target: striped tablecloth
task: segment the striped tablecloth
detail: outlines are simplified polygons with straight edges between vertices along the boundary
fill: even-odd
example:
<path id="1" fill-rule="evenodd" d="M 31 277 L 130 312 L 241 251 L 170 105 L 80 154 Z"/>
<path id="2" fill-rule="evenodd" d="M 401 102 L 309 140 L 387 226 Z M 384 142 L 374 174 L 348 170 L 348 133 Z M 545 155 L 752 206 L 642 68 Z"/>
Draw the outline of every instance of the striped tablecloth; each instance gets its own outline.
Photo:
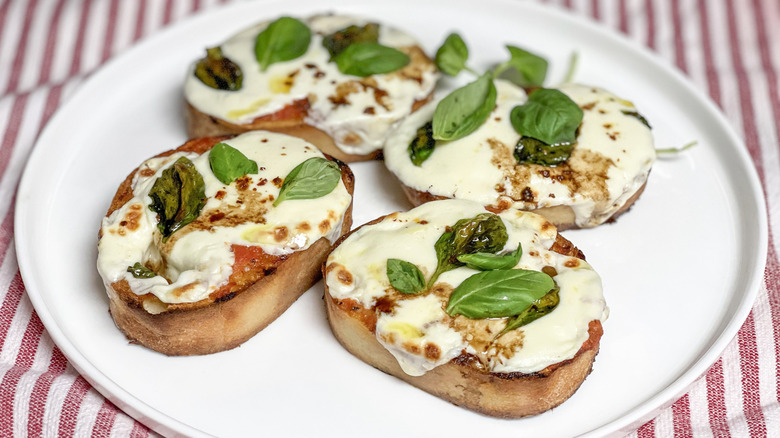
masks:
<path id="1" fill-rule="evenodd" d="M 230 1 L 199 0 L 0 0 L 0 436 L 147 436 L 156 434 L 105 399 L 78 374 L 52 341 L 32 307 L 19 272 L 14 247 L 14 199 L 20 176 L 39 133 L 54 111 L 78 89 L 82 81 L 112 57 L 179 20 Z M 719 105 L 746 145 L 765 190 L 769 216 L 770 236 L 767 267 L 759 296 L 747 321 L 718 361 L 683 396 L 629 436 L 780 436 L 780 259 L 772 232 L 780 228 L 780 79 L 780 0 L 547 0 L 550 7 L 563 9 L 614 29 L 672 62 Z"/>

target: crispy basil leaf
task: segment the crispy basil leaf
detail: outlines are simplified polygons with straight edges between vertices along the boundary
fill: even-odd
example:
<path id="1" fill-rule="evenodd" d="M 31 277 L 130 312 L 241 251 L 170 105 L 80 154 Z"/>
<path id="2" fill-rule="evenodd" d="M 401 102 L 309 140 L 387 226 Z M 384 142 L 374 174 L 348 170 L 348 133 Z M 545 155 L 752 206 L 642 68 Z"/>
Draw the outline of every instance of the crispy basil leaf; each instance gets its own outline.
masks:
<path id="1" fill-rule="evenodd" d="M 149 195 L 153 202 L 148 207 L 159 215 L 158 228 L 163 237 L 163 241 L 167 241 L 171 234 L 193 221 L 197 218 L 206 201 L 204 180 L 190 160 L 185 157 L 181 157 L 172 165 L 163 171 L 161 176 L 156 180 L 151 189 Z"/>
<path id="2" fill-rule="evenodd" d="M 457 33 L 452 33 L 446 39 L 442 45 L 437 51 L 435 57 L 435 63 L 438 69 L 449 76 L 456 76 L 462 70 L 467 68 L 465 64 L 469 55 L 468 49 L 465 43 Z"/>
<path id="3" fill-rule="evenodd" d="M 213 147 L 209 153 L 209 161 L 211 169 L 217 178 L 224 184 L 229 184 L 236 179 L 248 174 L 256 174 L 258 171 L 258 166 L 256 162 L 246 157 L 243 153 L 227 144 L 220 142 Z"/>
<path id="4" fill-rule="evenodd" d="M 332 34 L 324 36 L 322 44 L 328 50 L 331 60 L 346 49 L 350 45 L 354 43 L 365 42 L 370 42 L 377 43 L 379 35 L 379 25 L 376 23 L 369 23 L 364 26 L 351 25 Z"/>
<path id="5" fill-rule="evenodd" d="M 133 266 L 128 266 L 127 271 L 131 273 L 135 278 L 154 278 L 157 274 L 143 265 L 139 262 L 136 262 Z"/>
<path id="6" fill-rule="evenodd" d="M 622 113 L 629 116 L 633 117 L 637 119 L 649 129 L 653 129 L 649 123 L 640 113 L 636 111 L 626 110 L 621 110 Z"/>
<path id="7" fill-rule="evenodd" d="M 413 140 L 409 143 L 408 152 L 411 160 L 414 165 L 419 167 L 424 161 L 428 159 L 434 150 L 436 142 L 433 138 L 432 122 L 429 122 L 417 129 L 417 134 Z"/>
<path id="8" fill-rule="evenodd" d="M 360 42 L 351 44 L 334 58 L 340 72 L 351 75 L 362 77 L 366 77 L 371 75 L 389 73 L 397 70 L 407 65 L 410 61 L 409 56 L 397 49 L 370 42 Z"/>
<path id="9" fill-rule="evenodd" d="M 215 47 L 206 49 L 207 56 L 198 61 L 195 67 L 194 75 L 206 85 L 212 88 L 231 91 L 239 90 L 242 85 L 243 73 L 239 66 L 223 55 L 220 47 Z"/>
<path id="10" fill-rule="evenodd" d="M 484 271 L 491 270 L 510 269 L 515 267 L 519 261 L 522 255 L 522 247 L 519 245 L 515 251 L 505 254 L 498 254 L 481 252 L 470 254 L 462 254 L 457 257 L 457 261 L 464 263 L 470 268 Z"/>
<path id="11" fill-rule="evenodd" d="M 565 94 L 558 90 L 552 89 L 539 88 L 530 93 L 526 104 L 514 107 L 510 115 L 510 119 L 515 131 L 524 136 L 534 138 L 550 145 L 562 143 L 574 143 L 576 139 L 576 132 L 582 121 L 583 113 L 582 109 Z"/>
<path id="12" fill-rule="evenodd" d="M 542 86 L 546 76 L 548 65 L 547 61 L 543 58 L 518 47 L 512 46 L 506 46 L 510 53 L 510 59 L 498 66 L 495 70 L 496 77 L 500 77 L 508 80 L 523 88 L 539 87 Z"/>
<path id="13" fill-rule="evenodd" d="M 486 73 L 476 80 L 452 92 L 438 103 L 433 115 L 433 139 L 450 141 L 464 137 L 479 128 L 489 116 L 496 104 L 497 93 L 491 73 Z"/>
<path id="14" fill-rule="evenodd" d="M 295 200 L 319 198 L 328 194 L 337 186 L 341 176 L 341 172 L 338 164 L 325 158 L 319 157 L 311 157 L 294 168 L 287 176 L 282 184 L 278 198 L 274 201 L 273 205 L 276 206 L 280 203 L 286 200 Z"/>
<path id="15" fill-rule="evenodd" d="M 297 19 L 289 17 L 281 17 L 273 22 L 264 30 L 258 34 L 255 44 L 255 54 L 261 70 L 264 71 L 271 65 L 278 62 L 288 61 L 302 56 L 308 49 L 311 38 L 311 32 L 307 25 Z"/>
<path id="16" fill-rule="evenodd" d="M 560 303 L 559 292 L 560 289 L 556 286 L 550 291 L 542 297 L 538 299 L 528 308 L 519 314 L 509 319 L 506 326 L 502 331 L 501 334 L 505 333 L 523 326 L 550 313 Z"/>
<path id="17" fill-rule="evenodd" d="M 530 137 L 521 137 L 515 148 L 514 155 L 518 162 L 523 164 L 529 163 L 552 167 L 565 163 L 569 158 L 573 150 L 573 143 L 561 143 L 554 145 L 549 145 Z"/>
<path id="18" fill-rule="evenodd" d="M 507 270 L 486 271 L 475 274 L 463 281 L 452 293 L 445 311 L 451 316 L 461 314 L 469 318 L 476 319 L 499 317 L 509 317 L 520 314 L 540 298 L 547 294 L 555 285 L 551 277 L 541 272 L 536 271 L 511 269 Z"/>
<path id="19" fill-rule="evenodd" d="M 437 257 L 437 267 L 428 283 L 429 287 L 433 285 L 438 278 L 440 274 L 466 264 L 457 259 L 462 254 L 487 253 L 495 253 L 504 247 L 508 238 L 506 228 L 500 217 L 491 213 L 481 213 L 473 218 L 460 220 L 449 230 L 442 234 L 435 244 L 435 249 Z"/>
<path id="20" fill-rule="evenodd" d="M 392 287 L 404 294 L 416 294 L 425 290 L 425 280 L 423 274 L 417 266 L 409 262 L 392 258 L 387 260 L 386 267 L 386 273 Z"/>

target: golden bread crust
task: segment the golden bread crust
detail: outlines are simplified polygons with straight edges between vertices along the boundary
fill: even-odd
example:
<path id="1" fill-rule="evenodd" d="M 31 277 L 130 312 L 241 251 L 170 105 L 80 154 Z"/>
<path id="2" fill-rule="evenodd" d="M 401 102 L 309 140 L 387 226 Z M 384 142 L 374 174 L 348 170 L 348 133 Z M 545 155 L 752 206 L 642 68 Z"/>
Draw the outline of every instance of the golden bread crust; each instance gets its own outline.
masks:
<path id="1" fill-rule="evenodd" d="M 235 348 L 259 332 L 280 315 L 321 277 L 320 268 L 331 248 L 330 242 L 323 236 L 305 250 L 282 256 L 268 255 L 259 250 L 261 263 L 252 267 L 255 281 L 225 295 L 212 294 L 209 298 L 192 303 L 164 304 L 152 294 L 138 295 L 131 290 L 126 280 L 121 280 L 107 286 L 110 313 L 118 327 L 130 341 L 168 355 L 191 355 L 208 354 Z M 179 151 L 203 153 L 228 136 L 192 139 L 177 149 L 164 152 L 156 157 L 167 156 Z M 137 168 L 120 185 L 110 205 L 107 216 L 133 198 L 131 184 Z M 339 163 L 344 184 L 351 195 L 354 191 L 354 176 L 347 165 Z M 341 234 L 348 233 L 352 222 L 352 206 L 351 202 L 343 218 Z M 152 306 L 163 311 L 153 314 L 148 312 L 144 306 Z"/>
<path id="2" fill-rule="evenodd" d="M 367 363 L 416 387 L 459 406 L 490 416 L 504 418 L 519 418 L 539 414 L 560 405 L 576 391 L 591 371 L 593 363 L 598 352 L 603 329 L 600 320 L 590 321 L 588 330 L 589 336 L 573 359 L 551 365 L 540 371 L 532 374 L 512 373 L 492 373 L 478 365 L 478 360 L 466 354 L 462 354 L 444 365 L 436 367 L 421 376 L 410 376 L 403 371 L 394 356 L 378 341 L 374 332 L 377 318 L 375 310 L 365 308 L 353 299 L 341 300 L 331 297 L 326 281 L 324 296 L 327 318 L 334 336 L 350 353 Z M 577 257 L 584 260 L 584 255 L 568 240 L 558 235 L 550 249 L 560 254 Z M 380 218 L 368 224 L 379 222 Z"/>

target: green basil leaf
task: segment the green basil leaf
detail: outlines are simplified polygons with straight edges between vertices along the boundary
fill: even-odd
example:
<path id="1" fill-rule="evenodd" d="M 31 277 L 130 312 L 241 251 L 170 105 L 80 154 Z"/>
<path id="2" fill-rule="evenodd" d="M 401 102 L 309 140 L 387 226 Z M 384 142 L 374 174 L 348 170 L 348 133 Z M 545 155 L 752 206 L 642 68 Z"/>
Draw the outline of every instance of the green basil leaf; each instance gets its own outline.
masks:
<path id="1" fill-rule="evenodd" d="M 135 278 L 154 278 L 157 274 L 143 265 L 139 262 L 137 262 L 132 266 L 128 266 L 127 271 L 131 273 Z"/>
<path id="2" fill-rule="evenodd" d="M 626 110 L 621 110 L 622 113 L 629 116 L 633 117 L 640 121 L 643 124 L 649 129 L 653 129 L 649 123 L 640 113 L 636 111 Z"/>
<path id="3" fill-rule="evenodd" d="M 265 71 L 271 64 L 295 59 L 303 55 L 308 49 L 311 38 L 311 31 L 304 23 L 294 18 L 288 17 L 281 17 L 273 22 L 264 30 L 258 34 L 255 44 L 255 50 L 256 58 L 260 66 L 261 71 Z"/>
<path id="4" fill-rule="evenodd" d="M 256 162 L 246 157 L 243 153 L 227 144 L 220 142 L 213 147 L 209 153 L 209 161 L 211 169 L 217 178 L 224 184 L 229 184 L 236 179 L 245 175 L 258 173 L 258 166 Z"/>
<path id="5" fill-rule="evenodd" d="M 489 270 L 511 269 L 515 267 L 519 261 L 522 255 L 522 247 L 518 246 L 516 250 L 507 254 L 497 254 L 480 252 L 471 254 L 462 254 L 457 257 L 458 261 L 463 263 L 470 268 L 484 271 Z"/>
<path id="6" fill-rule="evenodd" d="M 461 283 L 452 293 L 445 311 L 451 316 L 461 314 L 469 318 L 476 319 L 499 317 L 508 317 L 520 314 L 540 298 L 547 294 L 555 285 L 551 277 L 541 272 L 536 271 L 510 269 L 512 270 L 484 271 L 471 276 Z"/>
<path id="7" fill-rule="evenodd" d="M 466 264 L 457 259 L 462 254 L 487 253 L 496 253 L 504 247 L 508 238 L 506 227 L 498 215 L 491 213 L 481 213 L 473 218 L 460 220 L 449 230 L 442 234 L 435 244 L 435 249 L 437 256 L 437 267 L 428 283 L 429 287 L 433 285 L 438 278 L 440 274 Z"/>
<path id="8" fill-rule="evenodd" d="M 502 331 L 501 334 L 505 333 L 523 326 L 552 312 L 560 302 L 559 293 L 560 289 L 556 286 L 550 291 L 542 297 L 538 299 L 528 308 L 519 314 L 509 319 L 506 326 Z"/>
<path id="9" fill-rule="evenodd" d="M 433 115 L 433 139 L 450 141 L 464 137 L 479 128 L 489 116 L 496 104 L 497 92 L 490 73 L 486 73 L 476 80 L 452 92 L 438 103 Z"/>
<path id="10" fill-rule="evenodd" d="M 148 207 L 159 215 L 158 228 L 165 241 L 176 231 L 193 221 L 197 218 L 206 201 L 204 180 L 190 160 L 185 157 L 181 157 L 168 168 L 164 170 L 159 178 L 155 182 L 150 190 L 149 195 L 152 201 Z"/>
<path id="11" fill-rule="evenodd" d="M 521 87 L 525 88 L 538 87 L 542 86 L 545 79 L 548 67 L 548 62 L 543 58 L 539 56 L 520 48 L 512 46 L 506 46 L 510 53 L 510 59 L 497 67 L 495 71 L 496 77 L 501 77 L 508 80 Z"/>
<path id="12" fill-rule="evenodd" d="M 521 137 L 516 145 L 514 155 L 518 162 L 522 164 L 529 163 L 552 167 L 565 163 L 569 158 L 573 150 L 573 143 L 561 143 L 554 145 L 549 145 L 530 137 Z"/>
<path id="13" fill-rule="evenodd" d="M 426 160 L 430 157 L 435 148 L 435 141 L 433 138 L 432 122 L 428 122 L 417 130 L 417 134 L 413 140 L 409 143 L 408 152 L 411 160 L 414 165 L 419 167 Z"/>
<path id="14" fill-rule="evenodd" d="M 410 61 L 409 56 L 399 50 L 376 43 L 368 42 L 359 42 L 350 45 L 334 58 L 340 72 L 351 75 L 362 77 L 366 77 L 371 75 L 389 73 L 397 70 L 407 65 Z"/>
<path id="15" fill-rule="evenodd" d="M 404 294 L 416 294 L 425 290 L 425 280 L 423 274 L 417 266 L 409 262 L 392 258 L 387 260 L 386 267 L 386 273 L 392 287 Z"/>
<path id="16" fill-rule="evenodd" d="M 510 120 L 515 130 L 521 135 L 534 138 L 550 145 L 562 143 L 574 143 L 576 139 L 576 132 L 582 121 L 583 113 L 582 109 L 565 94 L 558 90 L 541 88 L 530 93 L 526 104 L 514 107 L 510 115 Z"/>
<path id="17" fill-rule="evenodd" d="M 468 58 L 469 54 L 468 48 L 460 36 L 456 33 L 452 33 L 446 39 L 442 45 L 437 51 L 435 57 L 435 63 L 438 69 L 449 76 L 456 76 L 462 70 L 467 68 L 465 64 Z"/>
<path id="18" fill-rule="evenodd" d="M 274 201 L 273 205 L 276 206 L 285 200 L 295 200 L 319 198 L 328 194 L 337 186 L 341 176 L 341 172 L 338 164 L 325 158 L 319 157 L 311 157 L 294 168 L 287 176 L 282 184 L 278 198 Z"/>
<path id="19" fill-rule="evenodd" d="M 231 91 L 239 90 L 242 85 L 243 74 L 241 68 L 228 58 L 224 57 L 220 47 L 215 47 L 206 49 L 207 56 L 198 61 L 195 67 L 194 75 L 206 85 L 212 88 Z"/>
<path id="20" fill-rule="evenodd" d="M 364 26 L 351 25 L 332 34 L 324 36 L 322 44 L 328 50 L 331 60 L 346 49 L 350 45 L 354 43 L 365 42 L 370 42 L 377 43 L 379 35 L 379 25 L 376 23 L 369 23 Z"/>

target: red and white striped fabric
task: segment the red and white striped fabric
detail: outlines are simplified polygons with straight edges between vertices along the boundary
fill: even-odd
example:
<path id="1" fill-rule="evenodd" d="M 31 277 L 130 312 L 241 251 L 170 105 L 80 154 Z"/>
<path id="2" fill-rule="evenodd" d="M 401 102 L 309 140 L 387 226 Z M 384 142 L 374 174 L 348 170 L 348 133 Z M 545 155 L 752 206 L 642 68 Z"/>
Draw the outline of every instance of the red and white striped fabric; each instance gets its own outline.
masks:
<path id="1" fill-rule="evenodd" d="M 0 0 L 0 436 L 149 436 L 155 434 L 102 397 L 70 365 L 48 335 L 26 295 L 15 256 L 13 221 L 15 194 L 22 170 L 39 133 L 55 109 L 65 102 L 88 74 L 138 41 L 195 12 L 219 6 L 225 0 Z M 765 189 L 770 229 L 768 262 L 763 285 L 750 317 L 721 357 L 681 398 L 629 435 L 640 437 L 694 436 L 780 436 L 780 244 L 772 233 L 780 228 L 780 6 L 778 0 L 546 0 L 550 6 L 565 9 L 613 28 L 672 62 L 719 105 L 745 142 Z"/>

